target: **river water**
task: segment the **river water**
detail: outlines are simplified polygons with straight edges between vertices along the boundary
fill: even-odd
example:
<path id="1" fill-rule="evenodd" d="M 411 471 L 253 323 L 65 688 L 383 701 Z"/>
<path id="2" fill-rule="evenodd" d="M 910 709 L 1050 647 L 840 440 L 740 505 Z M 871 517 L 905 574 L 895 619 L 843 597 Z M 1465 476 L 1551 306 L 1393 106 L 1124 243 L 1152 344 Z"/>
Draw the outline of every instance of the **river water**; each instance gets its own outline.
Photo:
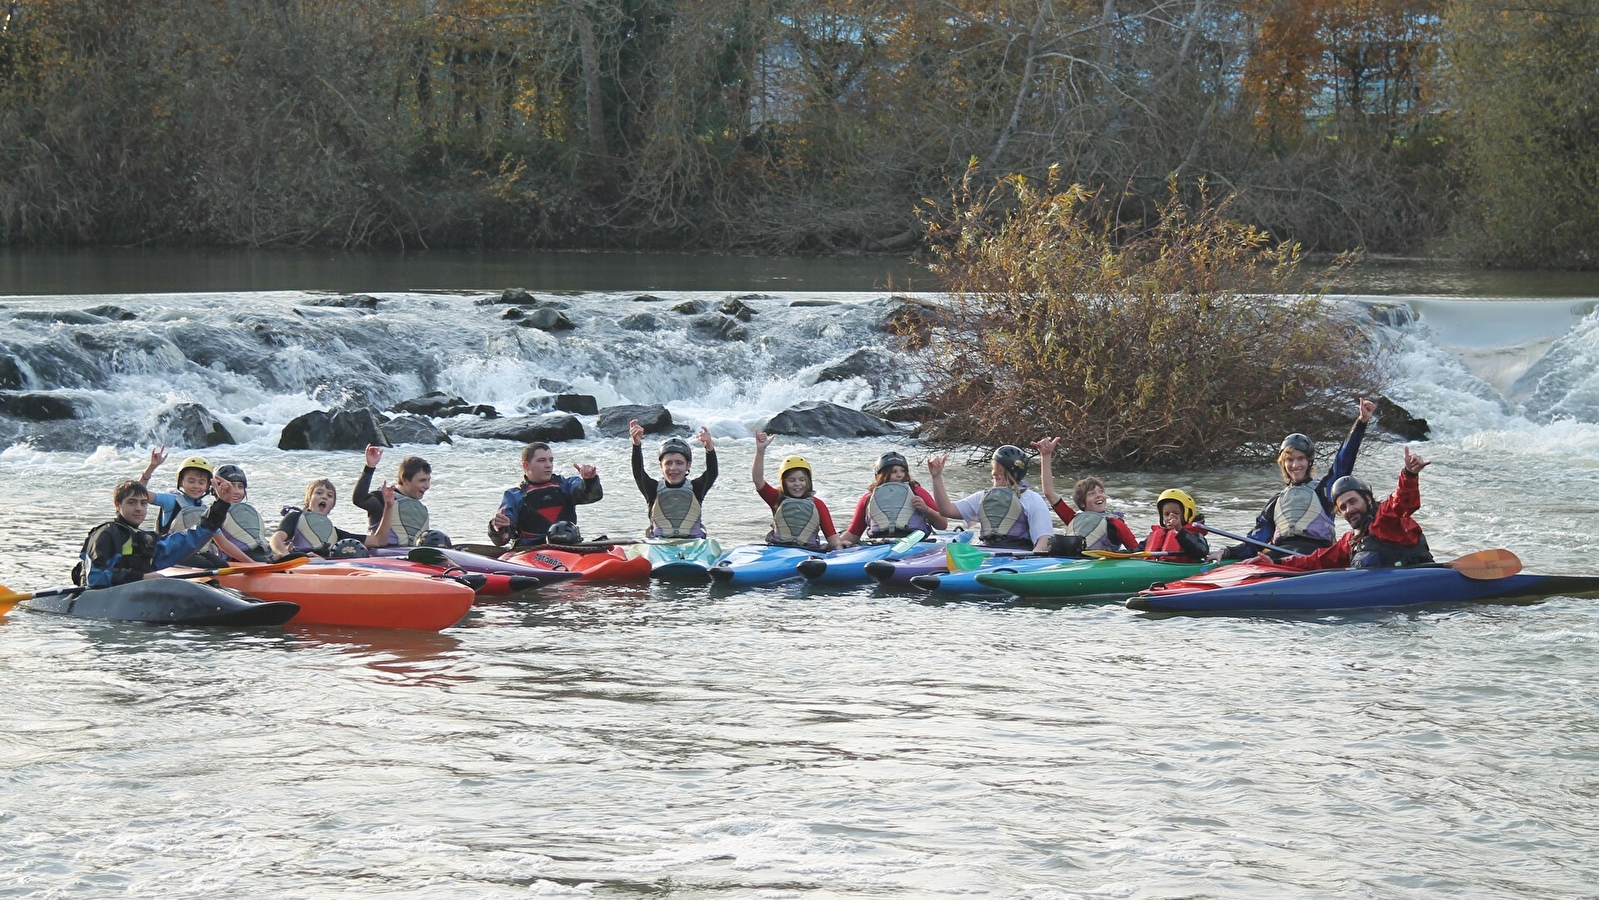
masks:
<path id="1" fill-rule="evenodd" d="M 442 634 L 325 629 L 181 630 L 65 621 L 20 609 L 0 620 L 0 672 L 11 690 L 0 715 L 0 897 L 1001 897 L 1006 898 L 1389 897 L 1591 898 L 1599 881 L 1599 611 L 1587 599 L 1286 618 L 1148 617 L 1114 606 L 941 602 L 868 588 L 816 592 L 795 584 L 746 591 L 646 584 L 557 588 L 479 608 Z M 108 515 L 110 485 L 142 470 L 162 411 L 181 401 L 204 403 L 241 442 L 203 453 L 249 470 L 252 501 L 264 511 L 298 500 L 308 479 L 327 473 L 347 492 L 360 468 L 358 453 L 278 451 L 276 437 L 290 417 L 356 396 L 387 404 L 435 388 L 508 411 L 536 406 L 543 377 L 612 403 L 657 402 L 716 435 L 723 476 L 705 504 L 708 525 L 729 543 L 757 535 L 764 513 L 747 477 L 755 428 L 804 398 L 859 406 L 903 387 L 892 368 L 818 381 L 828 364 L 880 347 L 889 275 L 803 275 L 799 287 L 749 276 L 618 285 L 609 259 L 591 289 L 526 281 L 383 281 L 176 283 L 66 289 L 48 277 L 0 297 L 0 340 L 28 390 L 64 398 L 88 415 L 62 423 L 0 420 L 0 477 L 12 489 L 0 582 L 22 591 L 61 584 L 83 533 Z M 1527 296 L 1442 289 L 1357 298 L 1406 307 L 1407 324 L 1387 332 L 1403 375 L 1392 396 L 1432 425 L 1420 518 L 1439 556 L 1508 546 L 1535 572 L 1592 573 L 1591 536 L 1599 532 L 1599 295 L 1576 282 Z M 515 444 L 466 438 L 449 445 L 395 448 L 432 461 L 434 522 L 459 539 L 475 540 L 517 471 Z M 1222 472 L 1107 474 L 1110 498 L 1142 532 L 1163 487 L 1189 489 L 1214 525 L 1244 531 L 1277 481 L 1265 465 Z M 884 448 L 904 449 L 919 471 L 927 453 L 906 440 L 780 439 L 773 451 L 810 457 L 822 495 L 842 517 Z M 585 534 L 636 532 L 644 510 L 628 475 L 626 439 L 591 437 L 557 446 L 557 465 L 597 464 L 607 498 L 581 511 Z M 579 327 L 552 338 L 479 302 L 516 283 L 561 304 Z M 673 306 L 698 300 L 708 312 L 732 295 L 756 310 L 742 339 L 710 339 Z M 1401 461 L 1399 444 L 1369 441 L 1356 470 L 1386 492 Z M 377 294 L 377 311 L 312 306 L 322 288 Z M 976 488 L 982 472 L 955 466 L 954 487 Z M 653 316 L 654 331 L 618 327 L 628 316 Z M 358 526 L 345 492 L 335 520 Z"/>

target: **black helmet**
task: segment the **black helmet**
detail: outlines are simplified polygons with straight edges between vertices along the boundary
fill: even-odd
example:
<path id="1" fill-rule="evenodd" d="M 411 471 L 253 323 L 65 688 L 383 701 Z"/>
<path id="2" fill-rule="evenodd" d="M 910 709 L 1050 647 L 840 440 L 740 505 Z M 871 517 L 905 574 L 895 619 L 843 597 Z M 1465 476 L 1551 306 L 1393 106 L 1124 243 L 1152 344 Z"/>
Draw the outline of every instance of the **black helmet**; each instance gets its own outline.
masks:
<path id="1" fill-rule="evenodd" d="M 416 545 L 422 547 L 449 548 L 453 547 L 451 540 L 444 532 L 436 529 L 426 529 L 417 538 Z"/>
<path id="2" fill-rule="evenodd" d="M 690 446 L 683 438 L 673 437 L 662 441 L 659 446 L 658 460 L 671 453 L 677 453 L 683 455 L 687 461 L 692 462 L 692 451 Z"/>
<path id="3" fill-rule="evenodd" d="M 1028 462 L 1026 454 L 1019 447 L 1012 445 L 1005 445 L 998 447 L 994 452 L 992 459 L 1000 465 L 1002 470 L 1015 481 L 1021 481 L 1027 474 Z"/>
<path id="4" fill-rule="evenodd" d="M 582 543 L 581 533 L 576 525 L 572 522 L 561 520 L 551 525 L 545 535 L 547 543 L 556 544 L 575 544 Z"/>
<path id="5" fill-rule="evenodd" d="M 1290 449 L 1299 451 L 1313 461 L 1315 456 L 1315 444 L 1307 435 L 1300 433 L 1292 433 L 1285 437 L 1280 446 L 1279 454 Z"/>
<path id="6" fill-rule="evenodd" d="M 231 464 L 225 464 L 215 469 L 215 476 L 236 484 L 247 489 L 247 478 L 241 467 Z"/>
<path id="7" fill-rule="evenodd" d="M 331 545 L 326 554 L 328 559 L 341 559 L 364 558 L 371 556 L 368 549 L 360 539 L 354 538 L 344 538 Z"/>
<path id="8" fill-rule="evenodd" d="M 1335 503 L 1342 494 L 1353 491 L 1365 494 L 1369 497 L 1372 493 L 1368 485 L 1362 480 L 1352 475 L 1346 475 L 1334 480 L 1329 493 Z"/>
<path id="9" fill-rule="evenodd" d="M 881 455 L 876 468 L 876 474 L 884 474 L 888 469 L 894 466 L 901 466 L 909 473 L 910 468 L 906 459 L 901 453 L 894 451 L 889 451 Z"/>

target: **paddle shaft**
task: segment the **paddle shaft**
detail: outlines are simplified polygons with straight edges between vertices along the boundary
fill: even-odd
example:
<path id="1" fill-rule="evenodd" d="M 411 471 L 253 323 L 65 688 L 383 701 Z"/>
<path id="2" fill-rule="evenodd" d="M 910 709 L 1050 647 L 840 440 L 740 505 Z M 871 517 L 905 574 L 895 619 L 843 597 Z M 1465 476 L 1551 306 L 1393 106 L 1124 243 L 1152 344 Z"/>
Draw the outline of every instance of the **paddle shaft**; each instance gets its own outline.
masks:
<path id="1" fill-rule="evenodd" d="M 283 571 L 309 563 L 309 557 L 299 556 L 273 563 L 257 564 L 248 564 L 162 576 L 168 578 L 184 580 L 208 578 L 235 574 L 276 572 Z M 35 598 L 77 593 L 91 589 L 85 586 L 70 586 L 29 593 L 14 592 L 0 584 L 0 604 L 21 602 Z"/>
<path id="2" fill-rule="evenodd" d="M 1263 548 L 1269 550 L 1287 555 L 1299 555 L 1297 551 L 1282 547 L 1204 524 L 1195 522 L 1195 526 L 1206 532 L 1216 534 Z"/>

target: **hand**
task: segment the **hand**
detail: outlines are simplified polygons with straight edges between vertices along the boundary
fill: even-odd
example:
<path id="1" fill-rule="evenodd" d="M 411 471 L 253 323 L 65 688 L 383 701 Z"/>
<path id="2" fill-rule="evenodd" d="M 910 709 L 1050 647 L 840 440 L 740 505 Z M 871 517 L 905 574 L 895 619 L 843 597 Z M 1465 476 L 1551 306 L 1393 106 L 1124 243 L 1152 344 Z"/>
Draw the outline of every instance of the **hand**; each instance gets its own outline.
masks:
<path id="1" fill-rule="evenodd" d="M 771 435 L 765 432 L 757 432 L 755 435 L 755 441 L 757 449 L 764 450 L 773 442 L 775 435 Z"/>
<path id="2" fill-rule="evenodd" d="M 696 437 L 706 450 L 710 450 L 714 449 L 714 441 L 707 426 L 702 426 Z"/>
<path id="3" fill-rule="evenodd" d="M 508 529 L 510 525 L 510 520 L 508 512 L 505 508 L 500 508 L 491 521 L 491 526 L 498 530 Z"/>
<path id="4" fill-rule="evenodd" d="M 380 486 L 380 491 L 383 501 L 385 507 L 393 506 L 396 502 L 395 497 L 395 487 L 386 481 Z"/>
<path id="5" fill-rule="evenodd" d="M 947 454 L 940 454 L 929 458 L 926 464 L 930 477 L 936 479 L 940 479 L 947 462 Z"/>
<path id="6" fill-rule="evenodd" d="M 579 464 L 573 464 L 574 469 L 578 472 L 579 476 L 585 480 L 591 479 L 597 476 L 597 471 L 596 466 Z"/>
<path id="7" fill-rule="evenodd" d="M 642 440 L 645 430 L 638 420 L 634 419 L 629 421 L 628 428 L 631 441 L 634 446 L 641 446 Z"/>
<path id="8" fill-rule="evenodd" d="M 211 484 L 213 494 L 220 500 L 228 504 L 236 503 L 243 499 L 243 490 L 237 485 L 230 481 L 219 477 L 213 476 Z"/>
<path id="9" fill-rule="evenodd" d="M 1358 398 L 1358 421 L 1365 422 L 1370 422 L 1377 408 L 1375 402 L 1362 398 Z"/>
<path id="10" fill-rule="evenodd" d="M 1032 446 L 1037 449 L 1041 457 L 1051 457 L 1062 439 L 1058 436 L 1053 438 L 1045 438 L 1032 442 Z"/>
<path id="11" fill-rule="evenodd" d="M 914 510 L 921 513 L 926 514 L 930 508 L 924 500 L 920 496 L 913 493 L 912 495 L 911 504 Z"/>
<path id="12" fill-rule="evenodd" d="M 150 453 L 149 469 L 152 471 L 166 461 L 168 457 L 164 444 L 158 448 L 153 448 Z"/>
<path id="13" fill-rule="evenodd" d="M 383 455 L 383 448 L 375 445 L 368 445 L 365 449 L 365 465 L 370 468 L 375 468 L 380 462 Z"/>
<path id="14" fill-rule="evenodd" d="M 1418 475 L 1420 471 L 1431 463 L 1423 459 L 1412 451 L 1407 445 L 1404 449 L 1404 471 L 1414 475 Z"/>

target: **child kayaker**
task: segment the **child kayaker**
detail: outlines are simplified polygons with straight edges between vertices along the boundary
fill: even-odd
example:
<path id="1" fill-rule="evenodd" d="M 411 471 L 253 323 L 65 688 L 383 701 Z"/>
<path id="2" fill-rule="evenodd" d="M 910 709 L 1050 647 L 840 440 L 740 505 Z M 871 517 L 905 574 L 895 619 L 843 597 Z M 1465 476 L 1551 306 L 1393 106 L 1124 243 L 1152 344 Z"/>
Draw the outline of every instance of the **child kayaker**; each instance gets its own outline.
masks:
<path id="1" fill-rule="evenodd" d="M 1025 480 L 1028 466 L 1026 454 L 1016 445 L 1002 445 L 994 451 L 991 461 L 992 486 L 975 492 L 956 502 L 950 502 L 942 477 L 947 461 L 947 454 L 928 459 L 928 468 L 937 509 L 947 516 L 960 518 L 978 531 L 980 543 L 986 546 L 1048 552 L 1051 538 L 1050 510 L 1041 494 L 1030 489 Z"/>
<path id="2" fill-rule="evenodd" d="M 687 477 L 692 465 L 692 448 L 683 438 L 673 437 L 662 441 L 658 449 L 658 462 L 661 472 L 661 479 L 651 478 L 644 468 L 642 442 L 645 428 L 636 420 L 630 420 L 629 427 L 633 478 L 647 504 L 649 523 L 645 533 L 648 538 L 705 538 L 706 534 L 702 519 L 702 501 L 718 476 L 718 462 L 713 439 L 707 427 L 702 427 L 696 437 L 704 449 L 704 470 L 692 480 Z"/>
<path id="3" fill-rule="evenodd" d="M 1053 455 L 1061 439 L 1056 437 L 1042 439 L 1032 444 L 1040 453 L 1040 489 L 1049 505 L 1066 526 L 1065 534 L 1083 537 L 1083 549 L 1108 551 L 1137 550 L 1139 542 L 1119 511 L 1110 510 L 1104 484 L 1100 479 L 1091 476 L 1078 480 L 1074 487 L 1073 501 L 1075 509 L 1054 491 L 1052 473 Z"/>
<path id="4" fill-rule="evenodd" d="M 779 473 L 781 491 L 767 483 L 764 477 L 764 460 L 766 450 L 775 436 L 757 431 L 751 472 L 752 480 L 759 495 L 773 511 L 773 525 L 765 540 L 771 544 L 803 547 L 809 549 L 838 549 L 839 539 L 827 505 L 815 496 L 811 465 L 802 457 L 793 454 L 782 461 Z"/>
<path id="5" fill-rule="evenodd" d="M 195 524 L 204 513 L 206 497 L 210 491 L 214 470 L 211 464 L 203 457 L 196 455 L 184 459 L 179 468 L 176 479 L 177 493 L 160 492 L 150 493 L 150 504 L 159 508 L 154 528 L 157 533 L 163 535 L 174 529 L 183 530 Z M 136 481 L 148 488 L 150 478 L 158 467 L 169 458 L 164 445 L 158 448 L 152 449 L 147 467 Z"/>
<path id="6" fill-rule="evenodd" d="M 1160 557 L 1169 561 L 1192 562 L 1204 561 L 1209 552 L 1208 542 L 1203 531 L 1194 523 L 1202 522 L 1196 503 L 1188 493 L 1179 489 L 1168 489 L 1158 496 L 1156 503 L 1160 521 L 1152 527 L 1150 534 L 1140 549 L 1153 553 L 1170 554 Z"/>
<path id="7" fill-rule="evenodd" d="M 839 539 L 840 547 L 851 547 L 864 536 L 873 539 L 892 539 L 904 537 L 916 531 L 926 532 L 948 527 L 948 518 L 937 509 L 934 497 L 910 476 L 908 462 L 902 454 L 890 450 L 879 457 L 874 481 L 859 499 L 849 526 Z"/>
<path id="8" fill-rule="evenodd" d="M 215 476 L 237 486 L 239 499 L 229 506 L 227 516 L 214 540 L 216 547 L 229 559 L 240 562 L 263 562 L 271 560 L 271 552 L 263 532 L 262 517 L 254 506 L 247 502 L 248 493 L 247 478 L 241 467 L 229 463 L 216 468 Z"/>
<path id="9" fill-rule="evenodd" d="M 399 546 L 416 546 L 419 536 L 430 528 L 428 510 L 422 499 L 431 486 L 431 466 L 423 457 L 407 456 L 399 464 L 394 492 L 395 510 L 387 525 L 383 524 L 388 504 L 382 494 L 371 491 L 370 484 L 383 454 L 383 448 L 370 444 L 365 451 L 365 466 L 352 492 L 352 503 L 366 511 L 368 519 L 368 532 L 381 538 L 378 547 Z"/>
<path id="10" fill-rule="evenodd" d="M 1288 556 L 1279 561 L 1281 565 L 1298 569 L 1367 568 L 1415 565 L 1434 562 L 1422 530 L 1412 517 L 1420 506 L 1419 474 L 1429 463 L 1405 446 L 1404 463 L 1394 493 L 1380 503 L 1375 503 L 1370 486 L 1351 474 L 1334 481 L 1331 491 L 1338 511 L 1351 527 L 1336 543 L 1306 555 Z"/>
<path id="11" fill-rule="evenodd" d="M 488 525 L 488 536 L 497 547 L 509 544 L 519 547 L 543 545 L 549 538 L 552 526 L 563 522 L 568 526 L 558 530 L 576 532 L 577 514 L 575 506 L 597 502 L 604 496 L 597 469 L 593 465 L 573 464 L 578 476 L 555 477 L 553 451 L 547 443 L 535 442 L 526 446 L 521 455 L 523 481 L 519 486 L 505 491 L 500 506 Z"/>
<path id="12" fill-rule="evenodd" d="M 337 488 L 329 478 L 319 478 L 308 483 L 302 507 L 283 507 L 283 518 L 269 541 L 273 556 L 282 557 L 297 553 L 313 553 L 326 556 L 333 545 L 341 540 L 357 540 L 373 550 L 386 545 L 382 535 L 387 531 L 396 507 L 393 487 L 385 483 L 378 492 L 385 501 L 385 516 L 374 533 L 362 535 L 338 529 L 329 518 L 337 502 Z"/>
<path id="13" fill-rule="evenodd" d="M 214 479 L 211 486 L 217 497 L 193 527 L 159 536 L 141 528 L 151 506 L 151 494 L 142 482 L 132 480 L 119 483 L 112 493 L 116 518 L 93 528 L 83 542 L 78 563 L 71 574 L 75 584 L 90 588 L 102 588 L 160 576 L 158 570 L 176 564 L 190 557 L 214 536 L 226 517 L 230 503 L 239 497 L 234 485 L 222 479 Z"/>

